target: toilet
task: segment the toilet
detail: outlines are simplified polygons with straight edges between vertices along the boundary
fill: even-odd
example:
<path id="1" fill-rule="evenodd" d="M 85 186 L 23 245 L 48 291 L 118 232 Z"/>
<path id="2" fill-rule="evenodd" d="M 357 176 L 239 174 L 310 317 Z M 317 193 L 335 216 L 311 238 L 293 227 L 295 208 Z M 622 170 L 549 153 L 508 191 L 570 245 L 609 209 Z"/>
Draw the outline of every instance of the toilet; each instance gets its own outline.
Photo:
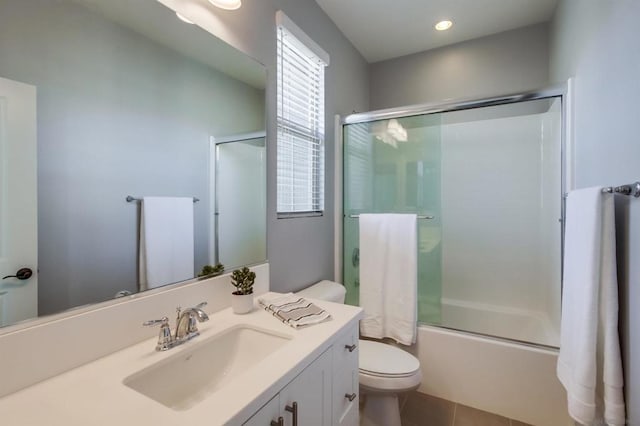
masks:
<path id="1" fill-rule="evenodd" d="M 421 382 L 422 375 L 418 359 L 407 352 L 394 346 L 376 341 L 359 339 L 359 377 L 361 400 L 365 402 L 361 415 L 361 426 L 401 426 L 398 399 L 398 394 L 417 389 Z M 314 298 L 342 304 L 345 300 L 346 291 L 343 285 L 330 281 L 324 280 L 298 292 L 303 297 Z"/>

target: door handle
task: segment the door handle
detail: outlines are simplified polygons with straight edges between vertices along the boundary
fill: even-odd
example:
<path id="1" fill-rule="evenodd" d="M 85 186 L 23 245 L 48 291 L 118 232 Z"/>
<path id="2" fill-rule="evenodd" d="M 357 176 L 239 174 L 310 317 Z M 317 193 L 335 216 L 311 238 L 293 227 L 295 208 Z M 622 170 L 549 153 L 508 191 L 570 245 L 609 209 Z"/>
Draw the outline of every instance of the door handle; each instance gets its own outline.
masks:
<path id="1" fill-rule="evenodd" d="M 19 280 L 26 280 L 30 278 L 33 274 L 33 271 L 29 268 L 22 268 L 17 271 L 15 275 L 8 275 L 3 277 L 2 279 L 15 278 Z"/>
<path id="2" fill-rule="evenodd" d="M 281 416 L 280 415 L 277 422 L 273 420 L 271 421 L 270 426 L 284 426 L 284 418 Z"/>

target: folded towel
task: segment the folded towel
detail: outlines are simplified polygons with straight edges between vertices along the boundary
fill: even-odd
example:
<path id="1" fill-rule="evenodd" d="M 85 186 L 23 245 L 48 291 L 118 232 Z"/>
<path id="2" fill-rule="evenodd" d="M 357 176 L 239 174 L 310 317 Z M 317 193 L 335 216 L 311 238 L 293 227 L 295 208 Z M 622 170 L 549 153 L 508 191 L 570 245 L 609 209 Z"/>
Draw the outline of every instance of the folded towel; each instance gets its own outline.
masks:
<path id="1" fill-rule="evenodd" d="M 283 294 L 269 295 L 258 298 L 258 303 L 266 310 L 286 324 L 294 328 L 311 325 L 323 322 L 331 319 L 331 315 L 323 309 L 301 297 L 292 293 Z"/>
<path id="2" fill-rule="evenodd" d="M 567 201 L 560 352 L 558 357 L 557 373 L 568 394 L 568 407 L 570 416 L 584 425 L 598 424 L 625 425 L 625 407 L 623 395 L 623 380 L 618 331 L 618 303 L 616 265 L 614 214 L 614 195 L 602 193 L 601 188 L 590 188 L 570 192 Z"/>
<path id="3" fill-rule="evenodd" d="M 389 337 L 404 345 L 410 345 L 416 342 L 417 329 L 417 216 L 413 214 L 361 214 L 359 225 L 360 235 L 359 239 L 360 255 L 360 305 L 364 311 L 364 317 L 360 323 L 360 335 L 376 338 Z"/>

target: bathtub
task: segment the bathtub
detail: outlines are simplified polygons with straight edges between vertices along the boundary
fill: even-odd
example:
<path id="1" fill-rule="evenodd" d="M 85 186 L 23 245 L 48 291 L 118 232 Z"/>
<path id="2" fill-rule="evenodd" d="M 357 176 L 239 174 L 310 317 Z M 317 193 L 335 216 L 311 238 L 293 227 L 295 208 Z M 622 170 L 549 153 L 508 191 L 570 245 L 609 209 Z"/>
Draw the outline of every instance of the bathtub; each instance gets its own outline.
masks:
<path id="1" fill-rule="evenodd" d="M 573 425 L 567 413 L 566 394 L 556 375 L 557 350 L 512 342 L 421 324 L 418 328 L 417 342 L 412 351 L 419 358 L 423 374 L 423 382 L 417 391 L 538 426 L 564 426 Z"/>
<path id="2" fill-rule="evenodd" d="M 555 325 L 547 313 L 533 310 L 512 308 L 496 305 L 479 303 L 447 298 L 441 298 L 441 314 L 442 324 L 451 329 L 469 331 L 483 335 L 494 336 L 555 348 L 559 347 L 560 340 L 559 331 L 559 319 Z"/>

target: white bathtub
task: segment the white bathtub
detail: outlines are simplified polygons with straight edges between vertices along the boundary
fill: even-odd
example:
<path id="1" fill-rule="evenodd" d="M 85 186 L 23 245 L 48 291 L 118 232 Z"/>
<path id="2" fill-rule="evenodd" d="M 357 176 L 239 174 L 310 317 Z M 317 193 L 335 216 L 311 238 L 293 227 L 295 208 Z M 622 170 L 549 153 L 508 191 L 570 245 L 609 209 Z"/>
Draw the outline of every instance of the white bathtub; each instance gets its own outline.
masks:
<path id="1" fill-rule="evenodd" d="M 554 324 L 547 313 L 538 311 L 522 309 L 444 298 L 441 301 L 441 324 L 451 329 L 468 331 L 485 335 L 499 337 L 557 348 L 559 344 L 559 324 Z"/>
<path id="2" fill-rule="evenodd" d="M 538 426 L 562 426 L 573 425 L 567 413 L 565 391 L 556 377 L 557 350 L 541 348 L 424 325 L 419 325 L 417 343 L 413 351 L 420 361 L 424 379 L 418 391 Z"/>

